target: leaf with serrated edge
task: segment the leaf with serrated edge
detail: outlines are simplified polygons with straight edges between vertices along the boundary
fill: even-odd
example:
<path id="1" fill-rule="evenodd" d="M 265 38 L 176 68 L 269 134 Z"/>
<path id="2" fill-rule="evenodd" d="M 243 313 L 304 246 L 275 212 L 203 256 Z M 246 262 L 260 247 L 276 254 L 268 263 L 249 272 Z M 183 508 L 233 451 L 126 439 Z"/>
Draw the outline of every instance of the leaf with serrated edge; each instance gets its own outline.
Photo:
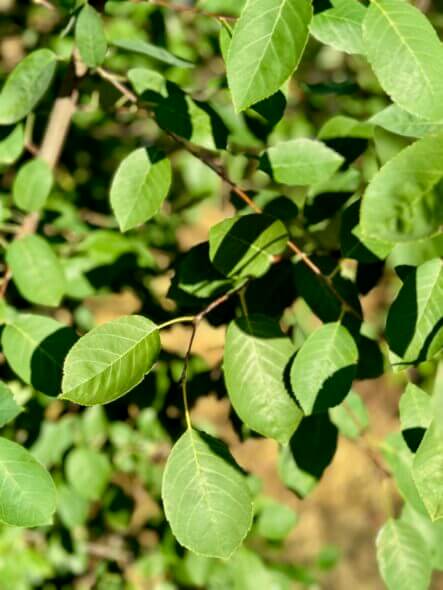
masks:
<path id="1" fill-rule="evenodd" d="M 386 337 L 391 351 L 406 363 L 416 363 L 433 357 L 440 351 L 443 345 L 443 326 L 441 326 L 441 311 L 443 307 L 443 262 L 438 259 L 433 259 L 412 270 L 406 277 L 404 283 L 389 310 L 386 325 Z"/>
<path id="2" fill-rule="evenodd" d="M 121 231 L 127 231 L 149 220 L 158 212 L 169 190 L 171 182 L 171 167 L 168 158 L 163 158 L 154 162 L 145 148 L 139 148 L 131 153 L 120 163 L 111 185 L 110 194 L 111 206 L 117 218 Z"/>
<path id="3" fill-rule="evenodd" d="M 346 328 L 339 323 L 339 322 L 325 324 L 314 331 L 303 344 L 296 357 L 291 368 L 291 382 L 294 393 L 303 410 L 307 415 L 323 411 L 340 403 L 349 392 L 356 369 L 356 365 L 358 358 L 358 350 L 354 340 Z"/>
<path id="4" fill-rule="evenodd" d="M 350 54 L 364 54 L 364 48 L 362 36 L 362 23 L 367 9 L 357 0 L 335 0 L 332 8 L 320 12 L 314 16 L 310 26 L 310 33 L 323 44 L 329 45 L 340 51 L 343 51 Z"/>
<path id="5" fill-rule="evenodd" d="M 308 27 L 312 17 L 312 8 L 310 0 L 247 0 L 234 30 L 227 57 L 227 71 L 228 83 L 236 110 L 241 111 L 276 92 L 295 70 L 301 58 L 308 38 Z"/>
<path id="6" fill-rule="evenodd" d="M 401 151 L 387 162 L 371 180 L 364 194 L 362 202 L 360 224 L 364 236 L 394 242 L 413 241 L 432 235 L 443 221 L 443 203 L 441 182 L 443 178 L 443 131 L 438 134 L 424 137 Z"/>
<path id="7" fill-rule="evenodd" d="M 424 391 L 410 382 L 400 399 L 399 405 L 400 419 L 403 430 L 415 428 L 428 428 L 432 420 L 432 398 Z"/>
<path id="8" fill-rule="evenodd" d="M 54 484 L 49 474 L 41 464 L 37 462 L 27 450 L 21 446 L 4 438 L 0 438 L 0 521 L 8 525 L 22 527 L 33 527 L 51 524 L 56 505 L 56 496 Z"/>
<path id="9" fill-rule="evenodd" d="M 19 121 L 31 112 L 40 100 L 47 89 L 53 77 L 56 66 L 56 55 L 51 51 L 47 49 L 40 49 L 31 53 L 18 64 L 7 79 L 0 93 L 0 125 L 8 125 Z"/>
<path id="10" fill-rule="evenodd" d="M 439 419 L 435 418 L 431 424 L 425 434 L 416 453 L 413 463 L 413 478 L 420 496 L 432 520 L 438 520 L 443 518 L 443 427 Z"/>
<path id="11" fill-rule="evenodd" d="M 420 117 L 435 121 L 443 118 L 443 46 L 430 22 L 420 10 L 403 0 L 371 0 L 363 22 L 363 38 L 366 55 L 383 89 L 403 109 Z"/>
<path id="12" fill-rule="evenodd" d="M 10 243 L 6 252 L 6 261 L 12 271 L 12 278 L 20 293 L 28 302 L 55 307 L 59 305 L 65 292 L 66 284 L 64 273 L 60 261 L 47 241 L 39 235 L 28 235 Z"/>
<path id="13" fill-rule="evenodd" d="M 222 442 L 204 433 L 189 428 L 175 444 L 169 456 L 163 476 L 162 496 L 166 517 L 175 536 L 181 545 L 196 553 L 207 556 L 228 559 L 244 540 L 251 526 L 253 513 L 250 493 L 243 474 Z"/>
<path id="14" fill-rule="evenodd" d="M 417 531 L 405 522 L 389 519 L 380 531 L 376 539 L 377 556 L 380 572 L 388 590 L 428 590 L 431 577 L 431 559 L 425 541 Z"/>
<path id="15" fill-rule="evenodd" d="M 229 325 L 226 337 L 223 368 L 227 390 L 234 409 L 244 423 L 260 434 L 277 440 L 282 443 L 287 443 L 302 418 L 302 413 L 286 384 L 285 373 L 295 350 L 289 338 L 283 335 L 277 322 L 265 316 L 257 314 L 235 320 Z"/>
<path id="16" fill-rule="evenodd" d="M 91 405 L 108 403 L 122 396 L 138 385 L 152 368 L 160 352 L 160 340 L 156 324 L 141 316 L 123 316 L 99 326 L 80 338 L 70 351 L 65 359 L 61 398 L 70 400 L 82 405 Z"/>

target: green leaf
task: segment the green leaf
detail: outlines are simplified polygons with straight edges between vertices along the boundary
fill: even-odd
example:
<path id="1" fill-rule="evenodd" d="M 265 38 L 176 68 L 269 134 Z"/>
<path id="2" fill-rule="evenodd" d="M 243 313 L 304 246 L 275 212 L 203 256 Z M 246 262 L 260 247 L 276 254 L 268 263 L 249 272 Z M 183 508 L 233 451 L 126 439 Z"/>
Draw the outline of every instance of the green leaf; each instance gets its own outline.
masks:
<path id="1" fill-rule="evenodd" d="M 427 515 L 423 515 L 412 508 L 409 504 L 405 504 L 401 514 L 401 520 L 412 526 L 415 530 L 421 534 L 427 545 L 431 556 L 433 568 L 439 571 L 443 571 L 443 520 L 432 522 Z"/>
<path id="2" fill-rule="evenodd" d="M 148 92 L 165 97 L 167 96 L 167 89 L 166 80 L 160 73 L 150 69 L 138 67 L 139 68 L 133 68 L 128 71 L 128 77 L 136 93 L 142 96 Z"/>
<path id="3" fill-rule="evenodd" d="M 257 522 L 257 530 L 258 534 L 267 539 L 273 541 L 279 541 L 285 539 L 294 527 L 298 520 L 297 513 L 288 506 L 274 501 L 270 501 L 265 504 L 258 517 Z"/>
<path id="4" fill-rule="evenodd" d="M 64 484 L 58 487 L 57 493 L 58 501 L 57 511 L 64 526 L 70 529 L 83 525 L 87 519 L 90 507 L 89 501 L 78 493 L 73 487 Z"/>
<path id="5" fill-rule="evenodd" d="M 16 206 L 23 210 L 28 212 L 37 211 L 43 207 L 51 190 L 53 182 L 53 175 L 50 167 L 44 160 L 37 158 L 25 163 L 19 170 L 13 184 L 13 199 Z"/>
<path id="6" fill-rule="evenodd" d="M 439 123 L 432 123 L 416 116 L 404 110 L 395 104 L 392 104 L 370 118 L 369 122 L 391 132 L 405 137 L 420 138 L 429 134 L 440 133 L 443 128 L 443 122 Z"/>
<path id="7" fill-rule="evenodd" d="M 110 191 L 111 206 L 117 218 L 121 231 L 127 231 L 151 219 L 159 210 L 169 190 L 171 182 L 171 167 L 168 159 L 144 148 L 139 148 L 128 155 L 120 164 L 113 179 Z"/>
<path id="8" fill-rule="evenodd" d="M 89 500 L 100 500 L 108 485 L 112 471 L 108 456 L 95 450 L 84 448 L 78 448 L 71 451 L 67 457 L 65 466 L 67 481 L 78 494 L 82 497 Z"/>
<path id="9" fill-rule="evenodd" d="M 294 393 L 303 410 L 307 415 L 325 410 L 338 404 L 345 398 L 349 391 L 356 371 L 356 364 L 358 360 L 358 349 L 351 335 L 339 322 L 324 325 L 313 332 L 301 347 L 291 367 L 291 382 Z"/>
<path id="10" fill-rule="evenodd" d="M 361 210 L 361 224 L 363 235 L 393 242 L 411 241 L 426 237 L 435 232 L 443 221 L 443 187 L 441 182 L 443 178 L 443 132 L 437 135 L 427 136 L 401 151 L 387 162 L 372 179 L 365 192 Z"/>
<path id="11" fill-rule="evenodd" d="M 226 67 L 229 87 L 231 91 L 236 110 L 241 111 L 276 92 L 291 75 L 297 67 L 303 53 L 308 37 L 308 29 L 312 14 L 312 8 L 309 0 L 247 0 L 235 27 L 229 48 Z"/>
<path id="12" fill-rule="evenodd" d="M 228 277 L 260 277 L 268 271 L 273 261 L 273 257 L 282 253 L 286 247 L 288 236 L 286 228 L 282 222 L 262 214 L 250 214 L 226 219 L 212 227 L 209 233 L 210 259 L 217 270 Z"/>
<path id="13" fill-rule="evenodd" d="M 320 12 L 314 16 L 310 26 L 310 33 L 320 42 L 333 47 L 338 50 L 351 54 L 365 54 L 362 36 L 362 23 L 366 13 L 366 8 L 359 1 L 353 0 L 334 0 L 332 8 Z"/>
<path id="14" fill-rule="evenodd" d="M 443 518 L 443 425 L 439 419 L 435 418 L 427 430 L 416 453 L 413 463 L 413 478 L 417 487 L 418 492 L 427 510 L 432 521 Z"/>
<path id="15" fill-rule="evenodd" d="M 252 524 L 252 504 L 249 490 L 243 474 L 226 447 L 222 442 L 202 432 L 190 428 L 180 438 L 174 446 L 168 459 L 164 473 L 162 487 L 162 498 L 167 519 L 175 536 L 181 545 L 196 553 L 210 557 L 229 558 L 245 538 Z"/>
<path id="16" fill-rule="evenodd" d="M 288 388 L 286 380 L 286 372 L 295 349 L 289 338 L 283 335 L 277 322 L 265 316 L 259 314 L 235 320 L 229 324 L 226 336 L 223 368 L 227 390 L 234 409 L 244 423 L 252 429 L 267 437 L 273 438 L 283 443 L 287 442 L 296 429 L 302 417 L 302 413 Z"/>
<path id="17" fill-rule="evenodd" d="M 49 395 L 56 395 L 60 394 L 63 361 L 68 351 L 76 340 L 75 332 L 61 323 L 51 318 L 32 314 L 20 314 L 10 324 L 6 326 L 2 334 L 2 346 L 7 362 L 16 374 L 26 383 L 33 386 L 37 390 Z"/>
<path id="18" fill-rule="evenodd" d="M 432 259 L 409 272 L 396 298 L 389 309 L 386 326 L 386 336 L 391 351 L 397 355 L 406 363 L 416 363 L 433 357 L 440 351 L 443 345 L 443 327 L 441 323 L 441 311 L 443 307 L 443 262 L 438 259 Z"/>
<path id="19" fill-rule="evenodd" d="M 99 13 L 90 5 L 86 4 L 81 11 L 76 21 L 75 34 L 75 41 L 81 58 L 85 65 L 91 68 L 95 68 L 101 65 L 105 59 L 107 48 L 107 41 L 101 17 Z"/>
<path id="20" fill-rule="evenodd" d="M 47 49 L 40 49 L 31 53 L 18 64 L 7 79 L 0 93 L 0 125 L 6 125 L 13 124 L 20 120 L 30 113 L 45 93 L 48 88 L 54 74 L 56 66 L 56 55 L 51 51 Z"/>
<path id="21" fill-rule="evenodd" d="M 135 315 L 122 317 L 97 327 L 78 340 L 65 359 L 61 398 L 85 405 L 90 405 L 108 403 L 124 395 L 140 383 L 156 362 L 160 349 L 160 340 L 156 325 L 145 317 Z"/>
<path id="22" fill-rule="evenodd" d="M 17 404 L 11 391 L 6 384 L 0 381 L 0 429 L 4 426 L 9 422 L 15 419 L 22 411 L 22 407 Z"/>
<path id="23" fill-rule="evenodd" d="M 433 412 L 431 397 L 424 391 L 412 383 L 408 383 L 405 391 L 401 397 L 399 403 L 400 419 L 403 430 L 418 428 L 428 428 L 432 420 Z"/>
<path id="24" fill-rule="evenodd" d="M 194 67 L 193 63 L 177 56 L 165 49 L 151 44 L 142 40 L 137 39 L 131 40 L 113 40 L 113 45 L 121 49 L 144 55 L 153 59 L 167 64 L 171 66 L 190 68 Z"/>
<path id="25" fill-rule="evenodd" d="M 67 414 L 61 417 L 55 422 L 43 422 L 38 438 L 30 450 L 33 456 L 48 469 L 61 464 L 65 453 L 76 441 L 78 432 L 78 420 L 77 416 Z"/>
<path id="26" fill-rule="evenodd" d="M 0 164 L 8 166 L 14 163 L 19 158 L 23 151 L 24 145 L 24 128 L 22 124 L 18 124 L 7 135 L 0 140 Z"/>
<path id="27" fill-rule="evenodd" d="M 32 456 L 28 451 L 21 446 L 4 438 L 0 438 L 0 521 L 7 525 L 23 527 L 33 527 L 51 524 L 56 505 L 55 487 L 49 474 Z"/>
<path id="28" fill-rule="evenodd" d="M 47 241 L 42 237 L 34 235 L 29 235 L 13 241 L 8 247 L 6 253 L 6 261 L 12 272 L 12 278 L 19 292 L 27 301 L 37 304 L 56 307 L 60 304 L 65 292 L 65 279 L 63 269 L 59 260 Z"/>
<path id="29" fill-rule="evenodd" d="M 385 440 L 381 448 L 382 453 L 392 473 L 399 491 L 404 500 L 411 504 L 416 510 L 422 514 L 426 514 L 426 509 L 418 493 L 412 474 L 412 468 L 414 456 L 408 447 L 401 432 L 399 432 L 389 434 Z"/>
<path id="30" fill-rule="evenodd" d="M 266 150 L 262 155 L 260 161 L 260 168 L 270 174 L 277 182 L 291 186 L 304 186 L 324 182 L 334 174 L 344 161 L 343 157 L 319 141 L 302 138 L 279 143 Z"/>
<path id="31" fill-rule="evenodd" d="M 373 0 L 367 10 L 363 23 L 363 38 L 366 55 L 382 87 L 395 103 L 407 111 L 420 117 L 435 121 L 443 118 L 443 47 L 434 29 L 423 13 L 417 8 L 402 0 Z"/>
<path id="32" fill-rule="evenodd" d="M 329 410 L 329 414 L 332 422 L 336 425 L 341 433 L 348 438 L 353 439 L 357 439 L 367 428 L 369 424 L 369 416 L 365 405 L 362 399 L 358 393 L 351 391 L 341 404 Z"/>
<path id="33" fill-rule="evenodd" d="M 431 579 L 431 561 L 428 549 L 420 534 L 405 522 L 389 519 L 379 533 L 376 541 L 377 551 L 377 558 L 381 575 L 386 585 L 389 590 L 428 590 Z"/>
<path id="34" fill-rule="evenodd" d="M 209 245 L 207 241 L 192 247 L 183 259 L 177 271 L 179 288 L 192 296 L 202 298 L 208 298 L 215 297 L 221 293 L 228 290 L 235 284 L 232 280 L 227 278 L 217 271 L 211 263 L 209 257 Z"/>

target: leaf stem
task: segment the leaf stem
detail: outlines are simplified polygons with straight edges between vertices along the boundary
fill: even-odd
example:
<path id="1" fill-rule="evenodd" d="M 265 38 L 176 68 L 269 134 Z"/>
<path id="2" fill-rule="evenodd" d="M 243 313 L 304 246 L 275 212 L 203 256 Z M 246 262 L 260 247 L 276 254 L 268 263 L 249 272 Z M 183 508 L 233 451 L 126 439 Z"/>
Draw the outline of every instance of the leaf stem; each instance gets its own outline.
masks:
<path id="1" fill-rule="evenodd" d="M 182 316 L 174 318 L 163 323 L 157 326 L 158 330 L 161 330 L 165 328 L 175 324 L 180 323 L 194 322 L 196 317 L 195 315 L 191 316 Z"/>

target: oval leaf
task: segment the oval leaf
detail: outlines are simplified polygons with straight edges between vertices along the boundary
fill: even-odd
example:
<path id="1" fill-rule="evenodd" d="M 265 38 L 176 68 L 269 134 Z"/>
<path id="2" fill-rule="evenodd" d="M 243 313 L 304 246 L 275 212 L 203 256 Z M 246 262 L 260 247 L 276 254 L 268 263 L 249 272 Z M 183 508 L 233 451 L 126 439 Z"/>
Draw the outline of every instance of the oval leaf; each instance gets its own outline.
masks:
<path id="1" fill-rule="evenodd" d="M 443 327 L 441 323 L 443 304 L 443 262 L 438 259 L 433 259 L 421 265 L 407 274 L 404 283 L 389 310 L 386 326 L 386 336 L 390 349 L 406 363 L 417 363 L 432 357 L 440 351 L 443 345 Z"/>
<path id="2" fill-rule="evenodd" d="M 356 370 L 356 364 L 358 360 L 358 350 L 354 340 L 346 328 L 336 321 L 335 323 L 326 324 L 312 333 L 302 346 L 295 359 L 291 369 L 291 382 L 294 393 L 306 415 L 321 412 L 340 403 L 347 395 L 351 387 Z"/>
<path id="3" fill-rule="evenodd" d="M 57 307 L 64 296 L 66 284 L 63 269 L 58 258 L 46 240 L 39 236 L 29 235 L 12 242 L 8 247 L 6 253 L 6 261 L 12 272 L 12 278 L 21 295 L 31 303 Z"/>
<path id="4" fill-rule="evenodd" d="M 222 442 L 204 433 L 189 429 L 175 444 L 168 459 L 163 477 L 162 496 L 166 517 L 175 536 L 181 545 L 199 554 L 211 557 L 229 558 L 242 542 L 251 527 L 253 514 L 250 493 L 243 474 L 226 447 Z"/>
<path id="5" fill-rule="evenodd" d="M 31 53 L 19 63 L 8 77 L 0 94 L 0 125 L 6 125 L 15 123 L 29 114 L 40 100 L 46 91 L 51 81 L 55 71 L 56 65 L 56 55 L 51 51 L 47 49 L 40 49 Z"/>
<path id="6" fill-rule="evenodd" d="M 312 16 L 312 8 L 310 0 L 247 0 L 235 27 L 228 52 L 227 69 L 228 84 L 232 94 L 234 105 L 237 111 L 241 111 L 276 92 L 295 70 L 301 58 L 308 38 L 308 29 Z"/>
<path id="7" fill-rule="evenodd" d="M 411 241 L 426 237 L 435 232 L 443 221 L 443 203 L 441 182 L 443 178 L 443 132 L 437 135 L 427 136 L 404 149 L 388 161 L 371 180 L 364 194 L 361 211 L 361 228 L 364 235 L 373 238 L 394 242 Z"/>
<path id="8" fill-rule="evenodd" d="M 435 419 L 431 424 L 425 434 L 416 453 L 413 463 L 413 478 L 420 496 L 432 521 L 443 518 L 443 426 L 439 420 Z"/>
<path id="9" fill-rule="evenodd" d="M 48 472 L 32 456 L 28 451 L 19 445 L 4 438 L 0 438 L 0 521 L 10 526 L 29 527 L 41 526 L 51 524 L 56 505 L 56 496 L 54 484 Z"/>
<path id="10" fill-rule="evenodd" d="M 108 457 L 104 454 L 92 449 L 78 448 L 70 452 L 66 460 L 66 476 L 68 481 L 74 490 L 82 497 L 89 500 L 100 500 L 107 487 L 112 471 Z"/>
<path id="11" fill-rule="evenodd" d="M 13 199 L 16 206 L 25 211 L 30 212 L 39 210 L 44 206 L 53 184 L 53 175 L 50 167 L 44 160 L 37 158 L 24 164 L 20 169 L 13 183 Z"/>
<path id="12" fill-rule="evenodd" d="M 15 126 L 9 134 L 0 141 L 0 163 L 7 166 L 12 164 L 19 158 L 23 151 L 25 138 L 24 135 L 24 126 L 20 124 Z"/>
<path id="13" fill-rule="evenodd" d="M 428 590 L 431 577 L 431 561 L 428 549 L 425 542 L 420 533 L 405 522 L 389 519 L 379 533 L 376 541 L 377 549 L 377 559 L 382 577 L 389 590 Z"/>
<path id="14" fill-rule="evenodd" d="M 210 258 L 216 269 L 226 276 L 247 277 L 259 277 L 266 273 L 273 261 L 274 256 L 282 253 L 285 249 L 288 238 L 287 230 L 282 222 L 261 214 L 250 214 L 226 219 L 212 227 L 209 232 Z"/>
<path id="15" fill-rule="evenodd" d="M 147 221 L 157 213 L 169 190 L 171 182 L 171 167 L 168 159 L 159 157 L 158 155 L 143 148 L 139 148 L 126 157 L 119 166 L 112 182 L 110 193 L 111 205 L 120 227 L 121 231 L 126 231 Z"/>
<path id="16" fill-rule="evenodd" d="M 21 314 L 15 318 L 13 322 L 6 326 L 2 334 L 2 346 L 7 362 L 16 374 L 26 383 L 33 386 L 37 390 L 49 395 L 58 395 L 61 390 L 61 386 L 63 362 L 65 357 L 77 338 L 74 331 L 57 321 L 48 317 L 30 314 Z"/>
<path id="17" fill-rule="evenodd" d="M 225 344 L 224 363 L 224 373 L 227 390 L 234 409 L 244 423 L 264 436 L 273 438 L 283 443 L 287 442 L 298 426 L 302 417 L 302 413 L 287 387 L 285 375 L 295 348 L 289 339 L 283 335 L 277 322 L 265 316 L 255 315 L 233 321 L 228 327 Z"/>
<path id="18" fill-rule="evenodd" d="M 372 0 L 363 22 L 363 38 L 366 55 L 383 89 L 396 103 L 407 111 L 423 118 L 436 121 L 443 118 L 443 46 L 430 22 L 420 10 L 403 0 Z"/>
<path id="19" fill-rule="evenodd" d="M 81 11 L 76 22 L 75 37 L 76 44 L 82 60 L 87 67 L 94 68 L 100 66 L 104 61 L 107 49 L 107 42 L 100 14 L 91 6 L 86 4 Z"/>
<path id="20" fill-rule="evenodd" d="M 61 398 L 70 400 L 83 405 L 91 405 L 108 403 L 127 393 L 143 380 L 144 376 L 152 369 L 160 350 L 160 341 L 156 324 L 141 316 L 127 316 L 109 322 L 94 329 L 78 340 L 65 359 Z"/>
<path id="21" fill-rule="evenodd" d="M 266 150 L 260 160 L 260 168 L 270 174 L 277 182 L 291 186 L 304 186 L 324 182 L 335 173 L 344 161 L 343 157 L 319 141 L 301 138 L 280 143 Z"/>

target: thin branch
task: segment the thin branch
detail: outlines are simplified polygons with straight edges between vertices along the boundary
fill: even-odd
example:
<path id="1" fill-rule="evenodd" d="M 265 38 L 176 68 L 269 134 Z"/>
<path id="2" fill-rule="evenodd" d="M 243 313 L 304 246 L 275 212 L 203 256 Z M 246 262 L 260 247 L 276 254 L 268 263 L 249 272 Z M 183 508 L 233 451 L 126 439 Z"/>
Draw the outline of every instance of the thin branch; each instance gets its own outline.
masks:
<path id="1" fill-rule="evenodd" d="M 250 198 L 248 194 L 229 178 L 224 169 L 213 161 L 212 156 L 204 150 L 197 149 L 187 141 L 173 132 L 163 128 L 164 132 L 187 151 L 211 169 L 230 187 L 231 191 L 235 194 L 253 210 L 257 213 L 263 213 L 263 210 Z M 327 287 L 340 303 L 343 310 L 347 311 L 360 320 L 362 319 L 360 313 L 351 306 L 341 295 L 335 287 L 332 278 L 323 274 L 321 270 L 301 248 L 292 240 L 288 240 L 287 245 L 300 259 Z M 103 71 L 98 73 L 118 89 L 131 103 L 136 104 L 139 102 L 137 96 L 126 88 L 123 84 L 119 82 L 113 74 L 106 72 L 106 76 L 103 76 Z"/>
<path id="2" fill-rule="evenodd" d="M 120 78 L 112 73 L 100 67 L 99 66 L 96 70 L 100 77 L 108 82 L 112 85 L 129 101 L 133 103 L 137 103 L 137 96 L 133 93 L 125 86 L 120 82 Z"/>

